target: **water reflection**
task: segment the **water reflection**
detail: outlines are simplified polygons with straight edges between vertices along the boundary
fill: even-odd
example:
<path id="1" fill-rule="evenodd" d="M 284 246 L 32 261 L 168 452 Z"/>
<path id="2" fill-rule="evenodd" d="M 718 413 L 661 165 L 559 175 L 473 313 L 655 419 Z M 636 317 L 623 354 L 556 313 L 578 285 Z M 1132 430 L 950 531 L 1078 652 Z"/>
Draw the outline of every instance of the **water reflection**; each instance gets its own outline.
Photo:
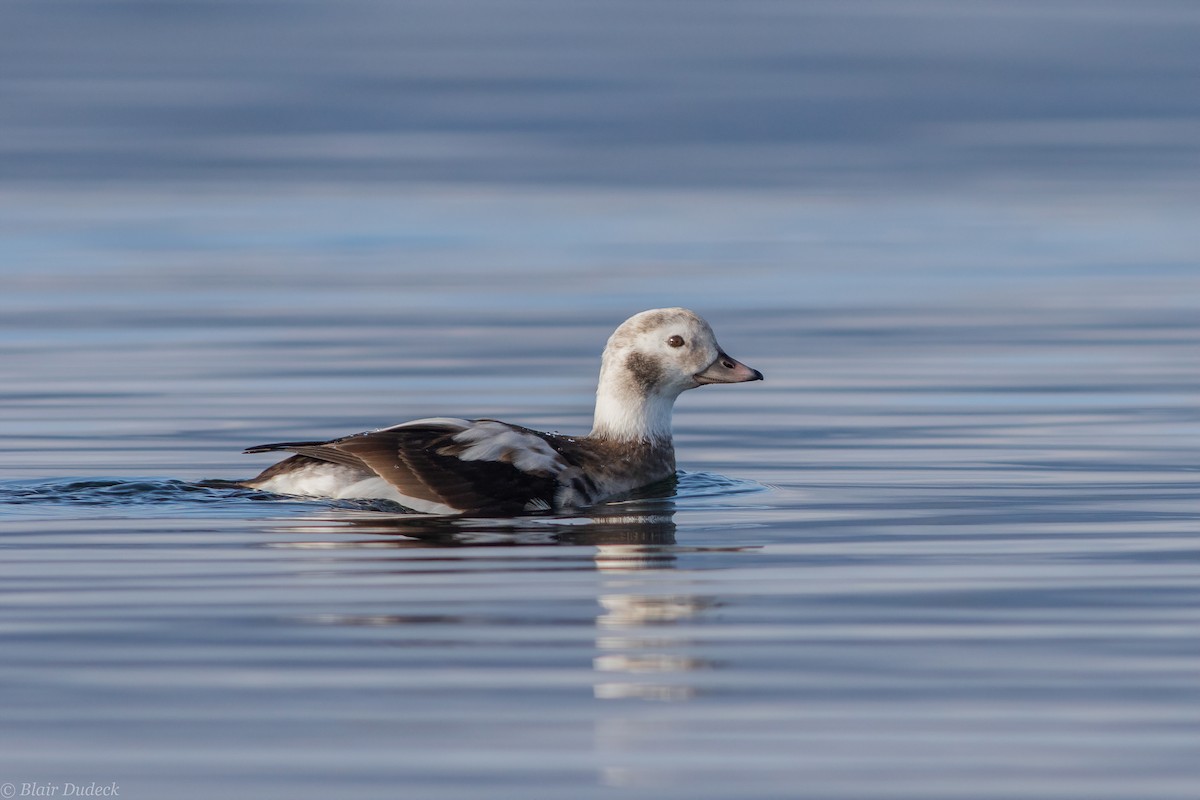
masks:
<path id="1" fill-rule="evenodd" d="M 652 548 L 675 545 L 674 507 L 666 499 L 603 507 L 586 517 L 528 516 L 501 518 L 442 517 L 410 514 L 386 514 L 375 512 L 346 512 L 337 516 L 289 523 L 274 530 L 305 534 L 305 539 L 271 544 L 275 547 L 322 548 L 376 547 L 395 548 L 446 548 L 549 545 L 592 546 L 597 548 L 597 567 L 603 569 L 609 560 L 632 557 L 633 549 L 618 557 L 611 548 L 645 548 L 641 557 L 656 560 L 664 556 Z M 314 534 L 330 534 L 336 537 L 317 541 L 306 538 Z M 348 539 L 347 534 L 368 534 L 371 539 Z"/>
<path id="2" fill-rule="evenodd" d="M 605 786 L 624 787 L 653 781 L 653 773 L 639 766 L 641 754 L 652 751 L 663 728 L 677 723 L 658 720 L 648 726 L 637 705 L 628 708 L 618 703 L 676 703 L 692 701 L 698 694 L 694 673 L 717 668 L 717 661 L 696 654 L 701 645 L 689 633 L 688 624 L 720 604 L 717 598 L 678 591 L 679 582 L 671 582 L 669 592 L 662 593 L 661 570 L 677 568 L 676 554 L 626 543 L 598 544 L 594 558 L 597 568 L 603 574 L 597 598 L 601 611 L 596 618 L 593 696 L 599 701 L 616 701 L 617 713 L 594 720 L 593 745 L 599 761 L 598 781 Z"/>
<path id="3" fill-rule="evenodd" d="M 319 613 L 301 619 L 307 625 L 393 629 L 396 643 L 461 651 L 470 641 L 491 641 L 494 630 L 553 622 L 559 632 L 551 635 L 555 646 L 531 667 L 531 674 L 565 663 L 577 674 L 591 659 L 591 737 L 598 783 L 610 786 L 640 784 L 655 777 L 641 762 L 654 743 L 649 739 L 679 722 L 659 718 L 648 726 L 644 715 L 665 704 L 689 703 L 700 695 L 699 674 L 721 667 L 694 633 L 694 624 L 723 603 L 718 597 L 687 591 L 694 584 L 686 561 L 707 549 L 678 545 L 675 500 L 655 497 L 602 507 L 583 517 L 532 516 L 508 519 L 446 518 L 352 512 L 313 524 L 310 519 L 289 527 L 294 537 L 273 547 L 346 549 L 385 548 L 387 561 L 401 561 L 396 580 L 439 570 L 451 572 L 452 596 L 465 602 L 401 599 L 374 613 Z M 511 614 L 499 619 L 478 602 L 498 573 L 534 571 L 544 573 L 564 569 L 571 573 L 569 600 L 595 601 L 591 618 L 571 611 L 579 605 L 534 602 L 515 620 Z M 472 668 L 479 671 L 472 685 L 533 679 L 506 674 L 504 657 L 493 651 L 481 651 L 472 657 Z M 367 558 L 346 573 L 353 584 L 378 575 L 379 559 Z M 468 633 L 473 626 L 483 626 L 489 633 Z M 573 650 L 561 650 L 563 642 L 573 643 Z"/>
<path id="4" fill-rule="evenodd" d="M 713 667 L 713 661 L 680 652 L 691 649 L 695 643 L 665 629 L 695 618 L 720 603 L 714 598 L 673 591 L 661 594 L 661 571 L 677 569 L 679 553 L 694 549 L 677 547 L 673 503 L 661 498 L 608 506 L 585 517 L 566 518 L 533 516 L 504 519 L 443 518 L 412 515 L 350 515 L 314 525 L 308 522 L 287 529 L 306 538 L 268 545 L 272 547 L 311 549 L 383 548 L 388 549 L 448 549 L 558 545 L 573 548 L 591 548 L 590 562 L 602 579 L 596 584 L 595 646 L 593 696 L 598 699 L 687 700 L 695 695 L 695 688 L 682 679 L 683 674 Z M 362 626 L 403 625 L 434 622 L 456 624 L 468 621 L 448 614 L 373 614 L 367 615 L 321 614 L 305 619 L 309 623 Z M 567 552 L 564 557 L 576 565 L 582 560 Z M 314 540 L 308 537 L 315 533 L 337 535 Z M 370 538 L 346 537 L 350 534 L 370 534 Z"/>
<path id="5" fill-rule="evenodd" d="M 691 595 L 655 595 L 615 591 L 601 594 L 598 599 L 604 611 L 596 617 L 597 632 L 596 647 L 599 654 L 592 663 L 597 675 L 593 696 L 605 700 L 630 698 L 661 701 L 677 701 L 691 699 L 695 694 L 695 687 L 680 679 L 683 674 L 713 667 L 715 662 L 679 652 L 693 647 L 695 642 L 663 629 L 690 619 L 717 605 L 715 599 Z M 628 583 L 605 588 L 628 588 Z"/>

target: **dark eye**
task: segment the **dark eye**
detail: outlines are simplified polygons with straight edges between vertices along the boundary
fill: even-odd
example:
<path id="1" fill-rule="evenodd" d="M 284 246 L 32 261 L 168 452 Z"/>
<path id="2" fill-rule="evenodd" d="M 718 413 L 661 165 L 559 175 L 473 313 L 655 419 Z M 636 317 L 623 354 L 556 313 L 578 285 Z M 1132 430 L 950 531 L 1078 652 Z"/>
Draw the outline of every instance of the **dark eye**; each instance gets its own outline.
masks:
<path id="1" fill-rule="evenodd" d="M 678 335 L 674 335 L 669 337 L 667 341 L 668 345 L 675 348 L 683 346 L 685 343 L 684 339 Z"/>

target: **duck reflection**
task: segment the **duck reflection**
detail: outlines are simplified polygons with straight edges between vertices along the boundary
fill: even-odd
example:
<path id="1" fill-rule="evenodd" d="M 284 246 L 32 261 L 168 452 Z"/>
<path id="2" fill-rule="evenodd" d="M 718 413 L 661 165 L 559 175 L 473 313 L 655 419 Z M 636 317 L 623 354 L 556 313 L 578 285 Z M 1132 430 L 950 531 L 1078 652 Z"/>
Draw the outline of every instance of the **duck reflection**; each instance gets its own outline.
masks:
<path id="1" fill-rule="evenodd" d="M 585 517 L 534 515 L 504 518 L 444 517 L 406 513 L 389 514 L 372 511 L 343 510 L 336 515 L 294 522 L 276 531 L 305 535 L 305 540 L 284 542 L 272 546 L 291 548 L 345 548 L 364 547 L 405 549 L 412 548 L 448 548 L 502 546 L 566 545 L 603 547 L 622 546 L 649 548 L 674 546 L 675 542 L 674 509 L 659 503 L 649 507 L 604 507 Z M 320 540 L 306 539 L 315 534 L 330 534 L 331 538 Z M 372 537 L 368 539 L 349 538 L 356 534 Z"/>
<path id="2" fill-rule="evenodd" d="M 447 518 L 350 512 L 289 528 L 300 536 L 272 546 L 302 547 L 411 549 L 528 548 L 535 562 L 551 561 L 573 570 L 590 561 L 598 580 L 575 585 L 595 592 L 594 643 L 591 666 L 593 702 L 613 707 L 602 713 L 598 704 L 592 723 L 601 784 L 622 785 L 642 779 L 636 764 L 648 745 L 641 714 L 628 715 L 619 703 L 680 703 L 696 697 L 698 672 L 716 668 L 718 664 L 697 654 L 704 649 L 689 623 L 720 605 L 717 599 L 679 590 L 691 584 L 690 573 L 677 573 L 679 559 L 706 550 L 676 544 L 675 504 L 667 497 L 607 505 L 581 517 L 530 516 L 507 519 Z M 457 617 L 436 612 L 430 614 L 320 615 L 306 619 L 310 623 L 347 626 L 407 627 L 425 624 L 440 626 L 480 622 L 478 616 Z M 399 558 L 411 573 L 414 552 Z M 462 552 L 462 558 L 476 563 L 481 554 Z M 445 551 L 434 560 L 457 559 Z M 555 553 L 532 552 L 553 545 Z M 516 554 L 504 553 L 505 564 Z"/>
<path id="3" fill-rule="evenodd" d="M 651 595 L 613 592 L 600 595 L 599 601 L 604 610 L 597 618 L 596 648 L 601 653 L 592 661 L 597 677 L 594 687 L 594 697 L 604 700 L 631 698 L 660 701 L 681 701 L 694 697 L 695 689 L 686 679 L 686 673 L 713 667 L 712 662 L 685 654 L 695 643 L 674 632 L 668 633 L 664 628 L 692 618 L 717 604 L 710 599 L 688 595 Z"/>
<path id="4" fill-rule="evenodd" d="M 285 529 L 305 537 L 269 546 L 305 549 L 437 549 L 547 546 L 592 547 L 591 561 L 602 577 L 596 598 L 600 611 L 595 617 L 596 641 L 594 696 L 600 699 L 637 698 L 656 700 L 685 700 L 695 692 L 680 679 L 680 674 L 712 667 L 710 662 L 679 653 L 689 642 L 665 633 L 666 628 L 695 617 L 716 604 L 712 599 L 688 594 L 661 593 L 662 580 L 652 573 L 675 568 L 682 549 L 676 545 L 675 507 L 669 498 L 648 498 L 607 505 L 593 510 L 585 517 L 530 516 L 495 519 L 389 514 L 348 509 L 322 519 L 297 521 Z M 365 615 L 353 618 L 330 614 L 309 621 L 346 625 L 404 625 L 415 621 L 410 615 Z"/>

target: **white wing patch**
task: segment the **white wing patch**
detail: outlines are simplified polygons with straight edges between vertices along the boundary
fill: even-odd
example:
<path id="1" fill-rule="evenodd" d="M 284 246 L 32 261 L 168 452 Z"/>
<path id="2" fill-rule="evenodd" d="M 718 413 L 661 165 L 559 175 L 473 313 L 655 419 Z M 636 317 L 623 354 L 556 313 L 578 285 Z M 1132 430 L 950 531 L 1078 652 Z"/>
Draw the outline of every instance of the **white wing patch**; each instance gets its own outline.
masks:
<path id="1" fill-rule="evenodd" d="M 504 423 L 495 421 L 478 421 L 453 436 L 453 441 L 465 446 L 463 450 L 452 454 L 465 461 L 493 461 L 509 463 L 526 473 L 548 476 L 556 476 L 568 467 L 558 453 L 544 440 L 533 434 L 517 430 Z"/>

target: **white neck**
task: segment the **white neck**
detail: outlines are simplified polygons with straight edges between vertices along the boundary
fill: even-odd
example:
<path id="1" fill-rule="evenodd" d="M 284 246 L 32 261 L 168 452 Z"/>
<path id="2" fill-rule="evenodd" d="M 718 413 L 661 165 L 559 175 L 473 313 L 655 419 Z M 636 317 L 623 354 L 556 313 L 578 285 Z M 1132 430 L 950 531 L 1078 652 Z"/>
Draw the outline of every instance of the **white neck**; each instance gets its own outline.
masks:
<path id="1" fill-rule="evenodd" d="M 589 437 L 625 442 L 648 441 L 671 442 L 671 436 L 674 395 L 647 394 L 635 389 L 626 381 L 606 381 L 603 372 L 597 394 L 593 428 Z"/>

